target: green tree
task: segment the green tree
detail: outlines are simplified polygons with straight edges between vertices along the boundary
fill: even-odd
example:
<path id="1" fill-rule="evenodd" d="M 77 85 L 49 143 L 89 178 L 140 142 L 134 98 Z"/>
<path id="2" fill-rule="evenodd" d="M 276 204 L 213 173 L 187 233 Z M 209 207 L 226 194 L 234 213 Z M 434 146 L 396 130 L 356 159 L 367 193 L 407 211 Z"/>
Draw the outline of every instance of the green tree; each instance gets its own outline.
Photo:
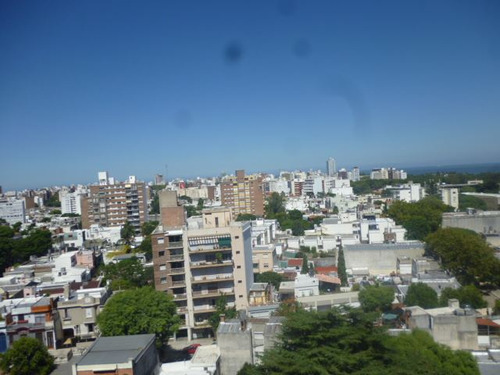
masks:
<path id="1" fill-rule="evenodd" d="M 232 319 L 237 317 L 237 312 L 235 307 L 229 308 L 227 304 L 227 297 L 224 295 L 220 295 L 216 301 L 216 312 L 209 317 L 209 322 L 215 334 L 220 323 L 220 316 L 223 315 L 225 316 L 225 319 Z"/>
<path id="2" fill-rule="evenodd" d="M 155 192 L 153 198 L 151 202 L 150 210 L 150 214 L 160 214 L 159 196 L 157 192 Z"/>
<path id="3" fill-rule="evenodd" d="M 21 337 L 20 339 L 16 340 L 3 356 L 2 354 L 0 362 L 0 367 L 5 374 L 18 375 L 47 375 L 51 373 L 54 368 L 54 359 L 49 353 L 46 347 L 37 339 L 29 337 Z"/>
<path id="4" fill-rule="evenodd" d="M 301 271 L 301 274 L 308 274 L 309 272 L 309 263 L 307 255 L 304 254 L 302 258 L 303 259 Z"/>
<path id="5" fill-rule="evenodd" d="M 60 209 L 54 209 L 50 211 L 50 214 L 53 215 L 60 215 L 62 213 Z"/>
<path id="6" fill-rule="evenodd" d="M 346 267 L 343 250 L 342 246 L 340 246 L 338 252 L 338 260 L 337 264 L 338 270 L 338 275 L 341 281 L 341 286 L 348 286 L 348 280 L 347 276 Z"/>
<path id="7" fill-rule="evenodd" d="M 141 227 L 141 232 L 143 236 L 147 236 L 151 234 L 156 228 L 159 224 L 159 222 L 157 221 L 149 221 L 144 223 L 143 223 Z"/>
<path id="8" fill-rule="evenodd" d="M 437 230 L 441 224 L 442 213 L 452 210 L 452 208 L 442 203 L 438 198 L 432 197 L 427 197 L 415 203 L 409 203 L 402 201 L 397 201 L 393 203 L 387 211 L 389 216 L 395 220 L 398 225 L 403 225 L 408 232 L 407 235 L 408 239 L 424 240 L 427 235 Z"/>
<path id="9" fill-rule="evenodd" d="M 61 207 L 61 204 L 59 198 L 59 193 L 55 193 L 50 196 L 51 197 L 47 200 L 46 205 L 48 207 Z"/>
<path id="10" fill-rule="evenodd" d="M 199 211 L 203 210 L 204 206 L 204 200 L 203 198 L 199 198 L 197 204 L 197 210 Z"/>
<path id="11" fill-rule="evenodd" d="M 485 301 L 481 292 L 478 288 L 473 285 L 467 285 L 459 288 L 458 289 L 446 288 L 441 292 L 440 301 L 440 306 L 448 306 L 448 299 L 458 299 L 462 307 L 466 306 L 470 306 L 475 309 L 487 307 L 487 302 Z"/>
<path id="12" fill-rule="evenodd" d="M 267 283 L 269 283 L 273 285 L 276 290 L 278 290 L 281 282 L 285 280 L 284 279 L 282 275 L 278 273 L 271 271 L 267 271 L 256 275 L 256 282 Z"/>
<path id="13" fill-rule="evenodd" d="M 125 244 L 130 245 L 133 238 L 134 238 L 135 234 L 135 229 L 129 221 L 126 221 L 125 225 L 121 228 L 120 235 L 123 240 L 124 240 Z"/>
<path id="14" fill-rule="evenodd" d="M 483 210 L 487 210 L 487 205 L 485 201 L 477 197 L 469 195 L 461 194 L 459 196 L 459 210 L 462 211 L 466 211 L 467 208 L 473 208 Z"/>
<path id="15" fill-rule="evenodd" d="M 163 292 L 157 291 L 150 287 L 145 287 L 141 288 L 128 290 L 116 294 L 107 302 L 102 311 L 97 318 L 97 322 L 100 330 L 103 336 L 112 336 L 146 334 L 156 333 L 157 344 L 165 344 L 171 335 L 178 330 L 180 323 L 180 319 L 176 313 L 176 306 L 171 296 Z"/>
<path id="16" fill-rule="evenodd" d="M 494 313 L 495 315 L 499 315 L 500 313 L 500 299 L 497 299 L 495 302 L 494 309 Z"/>
<path id="17" fill-rule="evenodd" d="M 461 284 L 474 284 L 478 285 L 482 282 L 489 282 L 500 286 L 500 261 L 495 257 L 493 248 L 488 245 L 481 236 L 474 232 L 469 230 L 458 228 L 444 228 L 437 231 L 426 238 L 427 246 L 427 251 L 432 255 L 440 259 L 443 267 L 455 275 Z"/>
<path id="18" fill-rule="evenodd" d="M 191 197 L 184 195 L 180 196 L 179 195 L 179 200 L 183 200 L 190 204 L 193 202 Z"/>
<path id="19" fill-rule="evenodd" d="M 140 288 L 147 285 L 148 282 L 145 268 L 137 257 L 132 257 L 132 258 L 123 260 L 117 263 L 111 263 L 105 266 L 103 270 L 104 276 L 105 279 L 110 281 L 110 286 L 112 290 L 123 290 L 136 288 Z"/>
<path id="20" fill-rule="evenodd" d="M 285 211 L 284 200 L 284 196 L 276 192 L 273 192 L 266 200 L 265 210 L 265 214 L 266 218 L 270 219 L 274 219 L 277 214 L 286 212 Z"/>
<path id="21" fill-rule="evenodd" d="M 252 214 L 239 214 L 236 220 L 237 221 L 252 221 L 257 219 L 257 216 Z"/>
<path id="22" fill-rule="evenodd" d="M 419 306 L 425 309 L 434 308 L 439 306 L 438 296 L 434 289 L 423 283 L 413 283 L 409 286 L 405 301 L 406 306 Z"/>
<path id="23" fill-rule="evenodd" d="M 373 312 L 375 311 L 382 312 L 390 310 L 392 303 L 394 299 L 394 290 L 390 287 L 376 285 L 374 286 L 368 286 L 359 292 L 359 296 L 358 296 L 361 307 L 365 312 Z"/>
<path id="24" fill-rule="evenodd" d="M 283 325 L 281 341 L 274 349 L 266 351 L 261 359 L 261 365 L 246 366 L 237 374 L 248 375 L 281 374 L 285 375 L 368 374 L 374 375 L 393 374 L 438 375 L 444 374 L 457 375 L 479 375 L 479 370 L 476 362 L 470 353 L 452 350 L 436 343 L 428 333 L 418 330 L 411 333 L 397 336 L 389 336 L 382 328 L 373 326 L 373 316 L 362 312 L 358 309 L 334 309 L 323 312 L 308 312 L 300 309 L 296 312 L 289 314 Z"/>
<path id="25" fill-rule="evenodd" d="M 305 232 L 304 228 L 304 224 L 302 220 L 294 220 L 291 227 L 292 231 L 292 234 L 295 236 L 300 236 L 304 235 Z"/>

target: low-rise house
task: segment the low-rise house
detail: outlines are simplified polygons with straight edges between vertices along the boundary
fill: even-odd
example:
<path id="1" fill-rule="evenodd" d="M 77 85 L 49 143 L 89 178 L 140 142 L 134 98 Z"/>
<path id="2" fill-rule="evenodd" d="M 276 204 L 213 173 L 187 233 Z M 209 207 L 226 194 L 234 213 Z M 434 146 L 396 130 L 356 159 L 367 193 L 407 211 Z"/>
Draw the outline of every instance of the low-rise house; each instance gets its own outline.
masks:
<path id="1" fill-rule="evenodd" d="M 96 328 L 97 317 L 109 296 L 110 292 L 107 287 L 101 287 L 91 284 L 86 285 L 80 284 L 81 289 L 72 290 L 68 284 L 64 288 L 64 295 L 59 299 L 57 308 L 61 317 L 64 334 L 65 339 L 76 337 L 83 339 L 94 339 L 97 337 Z"/>
<path id="2" fill-rule="evenodd" d="M 134 375 L 159 374 L 159 362 L 157 350 L 155 344 L 155 334 L 144 334 L 138 335 L 107 337 L 99 337 L 89 349 L 77 363 L 72 366 L 72 375 L 95 375 L 99 374 Z"/>
<path id="3" fill-rule="evenodd" d="M 274 266 L 277 262 L 276 248 L 274 244 L 267 245 L 261 245 L 253 246 L 252 251 L 253 273 L 257 274 L 265 272 L 272 271 Z"/>
<path id="4" fill-rule="evenodd" d="M 273 302 L 273 289 L 272 284 L 264 283 L 254 283 L 250 289 L 249 294 L 249 305 L 254 306 L 265 305 Z"/>
<path id="5" fill-rule="evenodd" d="M 459 301 L 455 299 L 450 299 L 448 307 L 429 309 L 424 309 L 418 306 L 409 307 L 405 308 L 407 326 L 411 329 L 420 329 L 430 333 L 436 342 L 446 345 L 455 350 L 476 350 L 478 347 L 478 326 L 476 320 L 476 312 L 472 309 L 461 309 L 459 306 Z"/>
<path id="6" fill-rule="evenodd" d="M 61 321 L 52 298 L 42 297 L 29 297 L 24 298 L 5 300 L 0 302 L 0 311 L 3 319 L 0 323 L 0 352 L 4 352 L 18 339 L 26 336 L 36 338 L 48 348 L 53 349 L 57 348 L 63 337 Z"/>
<path id="7" fill-rule="evenodd" d="M 309 296 L 314 296 L 319 295 L 319 281 L 317 278 L 309 276 L 308 274 L 300 274 L 296 276 L 295 281 L 285 281 L 280 284 L 279 293 L 280 300 L 283 301 L 290 299 L 295 299 L 300 297 Z"/>

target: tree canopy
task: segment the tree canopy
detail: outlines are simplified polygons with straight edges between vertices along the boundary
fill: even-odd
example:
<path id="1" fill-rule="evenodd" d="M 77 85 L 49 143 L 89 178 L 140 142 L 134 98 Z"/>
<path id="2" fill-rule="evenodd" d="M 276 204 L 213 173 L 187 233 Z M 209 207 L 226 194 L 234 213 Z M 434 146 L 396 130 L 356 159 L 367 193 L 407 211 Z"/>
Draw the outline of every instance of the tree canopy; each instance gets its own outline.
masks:
<path id="1" fill-rule="evenodd" d="M 227 297 L 224 295 L 220 295 L 216 301 L 216 312 L 211 315 L 209 319 L 209 322 L 214 332 L 216 332 L 218 327 L 220 323 L 220 316 L 225 314 L 225 319 L 231 319 L 236 318 L 237 312 L 235 307 L 228 307 L 227 302 Z"/>
<path id="2" fill-rule="evenodd" d="M 120 231 L 120 235 L 121 237 L 127 245 L 130 245 L 135 235 L 135 229 L 129 221 L 126 221 L 126 222 Z"/>
<path id="3" fill-rule="evenodd" d="M 266 218 L 272 219 L 276 217 L 274 216 L 279 213 L 285 213 L 284 196 L 276 192 L 274 192 L 266 199 L 265 210 L 265 214 Z"/>
<path id="4" fill-rule="evenodd" d="M 6 225 L 0 225 L 0 272 L 3 272 L 5 268 L 17 263 L 21 263 L 30 259 L 30 256 L 44 256 L 52 246 L 52 237 L 51 232 L 45 229 L 32 228 L 27 231 L 23 231 L 23 236 L 14 238 L 15 233 L 14 229 Z"/>
<path id="5" fill-rule="evenodd" d="M 239 214 L 237 218 L 236 217 L 236 221 L 249 221 L 256 220 L 257 216 L 252 214 Z"/>
<path id="6" fill-rule="evenodd" d="M 363 289 L 359 292 L 359 300 L 362 309 L 366 312 L 372 312 L 376 311 L 383 312 L 389 310 L 394 299 L 394 290 L 390 287 L 376 285 L 374 286 L 368 286 Z"/>
<path id="7" fill-rule="evenodd" d="M 469 230 L 458 228 L 443 228 L 429 235 L 426 240 L 428 246 L 427 251 L 432 255 L 441 259 L 442 266 L 446 269 L 452 272 L 461 284 L 477 284 L 488 282 L 500 286 L 500 261 L 495 257 L 493 248 L 489 246 L 479 234 Z"/>
<path id="8" fill-rule="evenodd" d="M 434 308 L 439 306 L 439 302 L 437 294 L 434 289 L 423 283 L 413 283 L 409 286 L 407 294 L 405 298 L 405 304 L 408 306 L 419 306 L 425 309 Z"/>
<path id="9" fill-rule="evenodd" d="M 338 275 L 340 279 L 342 287 L 343 286 L 348 286 L 348 280 L 347 276 L 345 260 L 342 246 L 341 245 L 338 251 L 338 259 L 337 263 L 338 269 Z"/>
<path id="10" fill-rule="evenodd" d="M 159 222 L 157 221 L 147 221 L 149 222 L 144 222 L 141 227 L 141 232 L 143 236 L 147 236 L 151 234 L 156 228 L 159 224 Z"/>
<path id="11" fill-rule="evenodd" d="M 390 336 L 380 327 L 374 327 L 371 314 L 362 313 L 359 309 L 334 309 L 323 312 L 309 312 L 300 309 L 288 315 L 284 323 L 281 340 L 275 348 L 264 352 L 260 365 L 246 366 L 239 371 L 238 375 L 258 375 L 279 374 L 288 375 L 367 374 L 378 375 L 386 374 L 467 375 L 479 375 L 477 363 L 470 353 L 452 350 L 435 342 L 429 334 L 419 330 L 398 336 Z"/>
<path id="12" fill-rule="evenodd" d="M 397 224 L 402 225 L 407 229 L 407 235 L 408 239 L 424 240 L 426 236 L 435 231 L 440 227 L 441 223 L 442 213 L 453 209 L 443 203 L 437 198 L 429 196 L 415 203 L 409 203 L 402 201 L 397 201 L 392 204 L 388 210 L 388 215 L 395 220 Z"/>
<path id="13" fill-rule="evenodd" d="M 110 281 L 110 286 L 112 290 L 123 290 L 143 287 L 148 284 L 148 276 L 145 268 L 138 258 L 132 257 L 132 258 L 123 260 L 117 263 L 111 263 L 103 267 L 104 278 Z"/>
<path id="14" fill-rule="evenodd" d="M 0 361 L 0 367 L 5 374 L 18 375 L 47 375 L 51 373 L 54 367 L 54 359 L 49 353 L 46 347 L 37 339 L 29 337 L 22 337 L 15 341 L 5 354 L 2 355 Z"/>
<path id="15" fill-rule="evenodd" d="M 464 211 L 468 208 L 473 208 L 483 210 L 487 210 L 487 205 L 485 201 L 477 197 L 469 195 L 461 194 L 459 196 L 459 209 L 460 211 Z"/>
<path id="16" fill-rule="evenodd" d="M 97 318 L 97 322 L 100 330 L 103 336 L 114 336 L 155 333 L 158 343 L 166 343 L 168 339 L 179 327 L 180 323 L 180 319 L 176 312 L 176 306 L 171 296 L 163 292 L 157 291 L 150 287 L 143 287 L 124 291 L 117 293 L 107 302 L 102 311 Z"/>
<path id="17" fill-rule="evenodd" d="M 483 298 L 481 291 L 473 285 L 468 285 L 459 288 L 459 289 L 446 288 L 441 292 L 440 301 L 441 306 L 447 306 L 449 299 L 458 299 L 462 307 L 466 306 L 470 306 L 475 309 L 487 307 L 487 302 Z"/>
<path id="18" fill-rule="evenodd" d="M 276 290 L 278 290 L 281 282 L 285 279 L 283 277 L 281 274 L 271 271 L 267 271 L 256 275 L 256 282 L 267 283 L 269 283 L 273 285 Z"/>

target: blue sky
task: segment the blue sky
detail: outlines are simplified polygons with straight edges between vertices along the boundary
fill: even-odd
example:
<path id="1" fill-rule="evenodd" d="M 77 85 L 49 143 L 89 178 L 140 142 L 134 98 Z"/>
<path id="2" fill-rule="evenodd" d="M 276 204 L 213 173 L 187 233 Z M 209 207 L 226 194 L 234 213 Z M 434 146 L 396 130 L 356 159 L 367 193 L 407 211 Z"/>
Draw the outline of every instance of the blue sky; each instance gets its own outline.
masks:
<path id="1" fill-rule="evenodd" d="M 168 166 L 168 177 L 208 176 L 243 168 L 250 172 L 298 168 L 323 168 L 327 157 L 334 156 L 339 166 L 364 168 L 379 165 L 410 166 L 496 162 L 500 160 L 500 2 L 495 0 L 363 1 L 100 1 L 64 1 L 1 1 L 0 8 L 0 184 L 9 189 L 96 181 L 98 170 L 107 170 L 119 180 L 133 174 L 149 181 Z"/>

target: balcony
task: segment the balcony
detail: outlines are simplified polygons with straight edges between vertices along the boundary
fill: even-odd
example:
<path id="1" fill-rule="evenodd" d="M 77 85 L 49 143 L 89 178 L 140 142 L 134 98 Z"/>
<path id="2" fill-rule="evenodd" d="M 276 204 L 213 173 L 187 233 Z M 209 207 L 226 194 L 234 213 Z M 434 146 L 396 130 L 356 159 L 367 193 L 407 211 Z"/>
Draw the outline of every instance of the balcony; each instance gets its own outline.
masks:
<path id="1" fill-rule="evenodd" d="M 178 255 L 170 255 L 168 259 L 167 260 L 168 262 L 179 261 L 183 261 L 184 259 L 184 255 L 182 254 Z"/>
<path id="2" fill-rule="evenodd" d="M 187 294 L 183 293 L 185 294 L 173 294 L 174 300 L 177 301 L 182 300 L 186 300 L 187 298 Z"/>
<path id="3" fill-rule="evenodd" d="M 173 241 L 168 243 L 168 248 L 182 248 L 183 246 L 183 241 Z"/>
<path id="4" fill-rule="evenodd" d="M 202 305 L 198 306 L 194 306 L 194 314 L 208 313 L 215 312 L 217 311 L 217 307 L 214 305 Z"/>
<path id="5" fill-rule="evenodd" d="M 167 274 L 184 274 L 185 272 L 185 268 L 183 267 L 179 267 L 181 268 L 171 268 L 168 272 L 167 270 Z"/>
<path id="6" fill-rule="evenodd" d="M 227 251 L 231 251 L 232 247 L 222 247 L 218 245 L 204 245 L 202 246 L 190 247 L 190 252 L 195 253 L 209 253 Z"/>
<path id="7" fill-rule="evenodd" d="M 175 287 L 185 286 L 186 285 L 186 281 L 184 280 L 175 280 L 177 281 L 172 281 L 172 286 Z"/>
<path id="8" fill-rule="evenodd" d="M 234 280 L 234 277 L 232 273 L 230 274 L 221 274 L 202 276 L 196 276 L 191 279 L 191 280 L 193 284 L 202 283 L 207 283 L 219 281 L 227 281 Z"/>
<path id="9" fill-rule="evenodd" d="M 232 266 L 234 261 L 230 260 L 225 260 L 220 262 L 218 261 L 206 261 L 190 262 L 191 269 L 197 269 L 208 268 L 226 266 Z"/>
<path id="10" fill-rule="evenodd" d="M 184 314 L 188 313 L 188 311 L 187 307 L 183 306 L 184 307 L 178 307 L 177 309 L 177 313 L 180 314 Z"/>
<path id="11" fill-rule="evenodd" d="M 208 298 L 213 297 L 217 297 L 223 294 L 224 295 L 234 295 L 234 288 L 228 288 L 224 289 L 211 289 L 200 291 L 194 291 L 192 292 L 193 296 L 193 299 Z"/>

